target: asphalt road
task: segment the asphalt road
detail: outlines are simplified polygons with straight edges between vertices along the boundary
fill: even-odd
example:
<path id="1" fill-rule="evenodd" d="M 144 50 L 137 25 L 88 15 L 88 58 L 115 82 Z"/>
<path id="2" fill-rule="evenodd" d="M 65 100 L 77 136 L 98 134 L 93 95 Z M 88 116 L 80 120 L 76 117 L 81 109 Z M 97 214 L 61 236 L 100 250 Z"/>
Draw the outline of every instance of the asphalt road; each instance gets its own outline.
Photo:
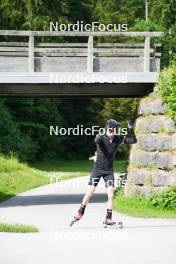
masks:
<path id="1" fill-rule="evenodd" d="M 86 213 L 83 219 L 71 228 L 69 226 L 72 217 L 78 209 L 82 198 L 85 191 L 88 177 L 81 177 L 37 188 L 23 193 L 0 204 L 0 219 L 7 222 L 14 223 L 20 223 L 33 225 L 39 228 L 40 232 L 31 234 L 0 233 L 0 263 L 3 264 L 60 264 L 98 263 L 105 264 L 109 263 L 114 264 L 142 264 L 160 264 L 175 263 L 176 227 L 176 220 L 172 219 L 147 219 L 130 217 L 114 212 L 113 217 L 115 221 L 123 221 L 124 225 L 123 229 L 112 228 L 104 229 L 102 223 L 104 219 L 106 211 L 106 197 L 104 185 L 100 184 L 91 202 L 86 209 Z"/>

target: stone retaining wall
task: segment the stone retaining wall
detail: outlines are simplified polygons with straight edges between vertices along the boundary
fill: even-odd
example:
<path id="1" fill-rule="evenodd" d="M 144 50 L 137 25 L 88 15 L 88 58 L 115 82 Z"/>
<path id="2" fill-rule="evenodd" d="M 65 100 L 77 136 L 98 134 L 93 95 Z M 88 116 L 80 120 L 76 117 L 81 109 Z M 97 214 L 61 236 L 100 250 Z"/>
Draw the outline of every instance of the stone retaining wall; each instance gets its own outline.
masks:
<path id="1" fill-rule="evenodd" d="M 132 146 L 130 154 L 130 162 L 127 175 L 127 184 L 125 188 L 125 195 L 131 195 L 137 191 L 145 195 L 147 195 L 153 192 L 161 192 L 169 186 L 176 185 L 176 127 L 174 122 L 167 114 L 167 108 L 164 102 L 155 92 L 141 100 L 138 110 L 138 117 L 136 121 L 135 130 L 138 142 Z"/>

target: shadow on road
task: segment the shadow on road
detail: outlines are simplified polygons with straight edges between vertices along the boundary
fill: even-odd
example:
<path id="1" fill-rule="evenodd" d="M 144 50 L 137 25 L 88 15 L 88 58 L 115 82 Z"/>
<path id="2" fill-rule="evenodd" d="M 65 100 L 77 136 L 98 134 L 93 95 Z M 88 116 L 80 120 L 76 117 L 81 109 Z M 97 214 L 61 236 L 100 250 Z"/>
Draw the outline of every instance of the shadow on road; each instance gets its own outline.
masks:
<path id="1" fill-rule="evenodd" d="M 0 203 L 7 200 L 7 199 L 11 199 L 9 198 L 14 197 L 14 194 L 8 194 L 0 192 Z"/>
<path id="2" fill-rule="evenodd" d="M 8 207 L 23 206 L 40 205 L 59 204 L 80 204 L 82 200 L 83 196 L 83 194 L 50 194 L 46 195 L 42 195 L 24 196 L 17 196 L 10 199 L 4 202 L 0 203 L 0 208 Z M 91 199 L 90 203 L 103 203 L 107 201 L 107 195 L 102 193 L 96 193 L 98 194 L 94 194 L 93 198 Z"/>

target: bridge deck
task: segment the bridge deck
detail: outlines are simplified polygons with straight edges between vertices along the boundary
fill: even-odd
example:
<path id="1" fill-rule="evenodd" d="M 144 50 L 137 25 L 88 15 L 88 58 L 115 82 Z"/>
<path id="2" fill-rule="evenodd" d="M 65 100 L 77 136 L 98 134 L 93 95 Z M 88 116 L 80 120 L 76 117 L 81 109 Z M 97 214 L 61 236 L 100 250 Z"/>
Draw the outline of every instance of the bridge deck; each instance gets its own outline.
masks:
<path id="1" fill-rule="evenodd" d="M 6 36 L 7 41 L 9 36 L 11 41 L 0 42 L 0 96 L 36 96 L 83 97 L 99 97 L 142 96 L 150 91 L 158 79 L 158 74 L 160 70 L 160 53 L 158 53 L 157 48 L 160 44 L 150 45 L 150 38 L 163 36 L 163 32 L 55 32 L 33 31 L 22 31 L 0 30 L 0 36 Z M 66 37 L 87 38 L 88 42 L 84 43 L 79 42 L 75 43 L 35 43 L 35 39 L 42 37 L 57 37 L 62 36 Z M 97 42 L 97 38 L 106 36 L 117 37 L 140 37 L 144 39 L 144 43 L 105 43 Z M 24 37 L 28 37 L 29 42 L 12 42 L 13 36 Z"/>
<path id="2" fill-rule="evenodd" d="M 87 73 L 79 73 L 71 72 L 65 73 L 62 72 L 58 73 L 0 73 L 0 96 L 3 97 L 16 97 L 20 96 L 25 97 L 94 97 L 127 97 L 125 96 L 136 97 L 143 96 L 152 90 L 155 83 L 157 82 L 159 74 L 155 72 L 121 72 L 115 73 L 113 72 L 109 73 L 105 72 Z"/>

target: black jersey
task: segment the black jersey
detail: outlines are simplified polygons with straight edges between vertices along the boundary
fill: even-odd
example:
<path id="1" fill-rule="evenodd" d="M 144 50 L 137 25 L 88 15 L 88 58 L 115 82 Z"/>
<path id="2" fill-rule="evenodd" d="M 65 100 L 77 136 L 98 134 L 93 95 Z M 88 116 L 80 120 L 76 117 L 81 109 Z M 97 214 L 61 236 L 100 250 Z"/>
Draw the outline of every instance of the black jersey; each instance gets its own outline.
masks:
<path id="1" fill-rule="evenodd" d="M 111 171 L 113 170 L 113 162 L 117 151 L 117 147 L 120 143 L 129 144 L 133 144 L 137 142 L 134 132 L 129 136 L 115 135 L 111 143 L 110 140 L 106 135 L 99 135 L 101 134 L 96 135 L 94 142 L 96 143 L 97 147 L 97 157 L 96 161 L 94 165 L 94 169 L 98 169 L 102 170 Z"/>

